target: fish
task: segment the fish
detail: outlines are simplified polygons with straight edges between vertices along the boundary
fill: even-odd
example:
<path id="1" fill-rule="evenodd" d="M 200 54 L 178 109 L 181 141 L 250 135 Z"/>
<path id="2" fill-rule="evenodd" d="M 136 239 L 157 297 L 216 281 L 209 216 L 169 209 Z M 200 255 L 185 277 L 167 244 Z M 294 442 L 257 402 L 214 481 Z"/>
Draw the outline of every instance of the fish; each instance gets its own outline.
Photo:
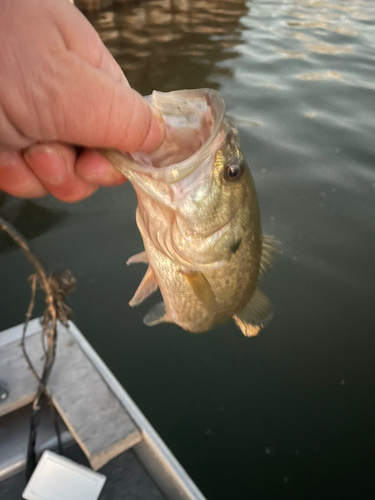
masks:
<path id="1" fill-rule="evenodd" d="M 165 92 L 154 92 L 145 99 L 162 114 L 166 131 L 165 139 L 159 148 L 151 153 L 125 153 L 112 149 L 104 149 L 100 151 L 114 167 L 123 173 L 133 185 L 137 196 L 136 222 L 143 240 L 145 250 L 131 257 L 126 264 L 145 263 L 148 268 L 129 305 L 137 306 L 159 289 L 163 299 L 146 314 L 144 322 L 148 327 L 165 322 L 174 323 L 186 331 L 197 333 L 204 332 L 232 318 L 243 334 L 248 337 L 256 335 L 273 317 L 271 301 L 258 288 L 259 279 L 273 263 L 276 253 L 276 245 L 272 237 L 262 235 L 259 206 L 253 179 L 240 147 L 239 134 L 234 124 L 225 114 L 225 104 L 219 93 L 211 88 Z"/>

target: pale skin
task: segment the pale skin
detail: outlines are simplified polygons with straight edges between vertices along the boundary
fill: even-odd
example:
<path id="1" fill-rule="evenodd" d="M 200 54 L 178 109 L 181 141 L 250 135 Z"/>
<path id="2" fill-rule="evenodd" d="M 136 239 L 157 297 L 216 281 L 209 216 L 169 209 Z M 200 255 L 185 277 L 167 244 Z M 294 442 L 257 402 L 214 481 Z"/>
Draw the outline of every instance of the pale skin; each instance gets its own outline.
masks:
<path id="1" fill-rule="evenodd" d="M 76 202 L 89 196 L 100 186 L 120 185 L 126 178 L 116 170 L 94 148 L 115 148 L 125 152 L 140 150 L 149 152 L 157 148 L 163 140 L 164 129 L 161 117 L 154 114 L 144 99 L 130 87 L 121 69 L 101 41 L 95 30 L 78 9 L 65 0 L 0 0 L 0 189 L 16 197 L 37 198 L 50 193 L 61 201 Z M 81 146 L 78 151 L 75 145 Z"/>

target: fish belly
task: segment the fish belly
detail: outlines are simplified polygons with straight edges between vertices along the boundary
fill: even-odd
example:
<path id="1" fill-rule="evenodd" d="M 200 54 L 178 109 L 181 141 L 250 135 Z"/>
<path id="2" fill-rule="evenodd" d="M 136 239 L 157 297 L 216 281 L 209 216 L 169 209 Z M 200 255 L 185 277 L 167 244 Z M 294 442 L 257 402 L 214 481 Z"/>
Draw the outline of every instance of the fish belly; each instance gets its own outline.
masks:
<path id="1" fill-rule="evenodd" d="M 213 327 L 228 320 L 240 309 L 246 304 L 255 290 L 257 280 L 255 267 L 248 266 L 248 272 L 238 268 L 234 263 L 228 263 L 225 267 L 205 272 L 205 276 L 212 289 L 215 299 L 214 301 L 206 302 L 199 298 L 187 278 L 194 270 L 177 264 L 155 247 L 151 241 L 144 241 L 145 249 L 149 259 L 149 263 L 155 273 L 160 290 L 163 297 L 166 313 L 163 321 L 175 323 L 185 330 L 195 333 L 203 332 L 209 330 Z"/>

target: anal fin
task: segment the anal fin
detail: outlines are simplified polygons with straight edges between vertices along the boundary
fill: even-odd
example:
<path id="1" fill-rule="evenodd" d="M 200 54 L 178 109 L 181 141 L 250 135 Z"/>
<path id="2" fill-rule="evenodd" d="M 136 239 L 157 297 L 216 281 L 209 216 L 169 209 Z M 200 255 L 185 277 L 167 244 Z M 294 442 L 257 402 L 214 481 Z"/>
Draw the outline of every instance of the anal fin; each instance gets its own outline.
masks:
<path id="1" fill-rule="evenodd" d="M 126 264 L 129 265 L 137 263 L 147 263 L 149 262 L 147 254 L 145 251 L 144 251 L 130 257 L 127 261 Z"/>
<path id="2" fill-rule="evenodd" d="M 149 266 L 141 282 L 132 299 L 130 300 L 129 305 L 132 307 L 136 306 L 140 304 L 153 293 L 157 290 L 158 286 L 157 280 L 153 269 Z"/>
<path id="3" fill-rule="evenodd" d="M 161 303 L 156 304 L 146 315 L 143 320 L 144 324 L 148 326 L 154 326 L 160 323 L 167 322 L 168 322 L 168 320 L 167 315 L 165 310 L 165 306 L 163 302 L 159 302 Z"/>
<path id="4" fill-rule="evenodd" d="M 257 288 L 250 300 L 242 311 L 234 316 L 233 317 L 236 324 L 243 334 L 248 337 L 257 335 L 261 329 L 265 327 L 273 317 L 272 305 L 268 298 Z"/>

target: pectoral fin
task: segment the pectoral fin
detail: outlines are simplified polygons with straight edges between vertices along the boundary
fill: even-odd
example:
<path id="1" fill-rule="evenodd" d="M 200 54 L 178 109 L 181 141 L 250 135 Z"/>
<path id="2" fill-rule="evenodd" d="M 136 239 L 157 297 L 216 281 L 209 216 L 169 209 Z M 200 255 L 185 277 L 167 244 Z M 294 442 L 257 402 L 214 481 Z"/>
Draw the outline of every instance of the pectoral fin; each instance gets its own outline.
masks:
<path id="1" fill-rule="evenodd" d="M 260 269 L 259 276 L 262 277 L 266 272 L 272 266 L 278 252 L 277 246 L 278 242 L 271 236 L 263 235 L 262 238 L 262 249 L 260 265 Z"/>
<path id="2" fill-rule="evenodd" d="M 272 305 L 268 298 L 258 289 L 256 289 L 251 299 L 242 311 L 234 316 L 233 317 L 236 324 L 243 334 L 248 337 L 257 335 L 261 329 L 267 325 L 272 318 L 273 314 L 272 309 Z"/>
<path id="3" fill-rule="evenodd" d="M 130 257 L 127 261 L 126 264 L 129 265 L 137 263 L 149 263 L 147 253 L 144 251 Z"/>
<path id="4" fill-rule="evenodd" d="M 144 324 L 148 326 L 154 326 L 160 323 L 167 322 L 168 322 L 168 318 L 165 310 L 165 306 L 163 302 L 160 302 L 151 309 L 146 315 L 143 320 Z"/>
<path id="5" fill-rule="evenodd" d="M 187 273 L 181 272 L 197 297 L 208 309 L 216 304 L 216 298 L 212 288 L 210 284 L 202 272 L 195 272 Z"/>
<path id="6" fill-rule="evenodd" d="M 158 286 L 157 280 L 153 269 L 149 266 L 139 286 L 132 299 L 130 300 L 129 305 L 132 307 L 136 306 L 140 304 L 153 293 L 157 290 Z"/>

